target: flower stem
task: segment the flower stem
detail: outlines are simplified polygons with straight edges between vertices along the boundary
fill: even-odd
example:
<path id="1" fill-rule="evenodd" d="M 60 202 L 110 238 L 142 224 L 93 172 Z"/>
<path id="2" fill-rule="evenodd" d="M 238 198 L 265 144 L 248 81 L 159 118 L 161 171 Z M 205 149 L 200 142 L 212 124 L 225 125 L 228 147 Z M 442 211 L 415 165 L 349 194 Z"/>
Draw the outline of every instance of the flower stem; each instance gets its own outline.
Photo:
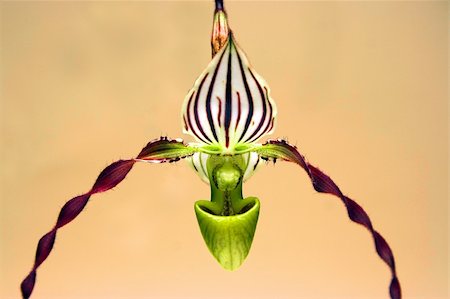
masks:
<path id="1" fill-rule="evenodd" d="M 224 0 L 215 0 L 215 10 L 216 12 L 222 10 L 224 10 L 223 1 Z"/>

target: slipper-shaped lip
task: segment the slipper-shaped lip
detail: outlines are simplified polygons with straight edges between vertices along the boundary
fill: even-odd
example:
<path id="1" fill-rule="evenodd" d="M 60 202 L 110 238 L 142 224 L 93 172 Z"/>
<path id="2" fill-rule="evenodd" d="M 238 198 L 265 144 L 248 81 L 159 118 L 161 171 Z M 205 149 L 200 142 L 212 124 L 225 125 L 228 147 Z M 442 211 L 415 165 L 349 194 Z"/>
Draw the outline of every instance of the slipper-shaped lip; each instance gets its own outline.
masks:
<path id="1" fill-rule="evenodd" d="M 260 203 L 256 197 L 250 197 L 242 200 L 239 204 L 239 212 L 231 216 L 225 216 L 217 215 L 218 210 L 214 202 L 206 201 L 202 200 L 195 203 L 195 211 L 201 232 L 209 250 L 223 268 L 232 271 L 240 267 L 246 258 L 250 250 L 252 243 L 259 215 Z"/>

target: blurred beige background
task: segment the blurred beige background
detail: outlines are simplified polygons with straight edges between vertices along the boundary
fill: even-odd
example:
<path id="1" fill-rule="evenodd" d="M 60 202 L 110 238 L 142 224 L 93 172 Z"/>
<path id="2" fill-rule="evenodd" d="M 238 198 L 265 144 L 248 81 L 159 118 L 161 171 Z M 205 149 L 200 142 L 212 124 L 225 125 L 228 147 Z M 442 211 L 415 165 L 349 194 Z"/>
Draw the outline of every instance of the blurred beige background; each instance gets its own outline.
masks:
<path id="1" fill-rule="evenodd" d="M 448 156 L 447 48 L 448 2 L 227 2 L 226 7 L 237 38 L 259 73 L 269 82 L 280 112 L 275 136 L 289 137 L 310 161 L 328 173 L 342 189 L 365 208 L 394 251 L 405 298 L 447 298 L 448 270 Z M 1 123 L 0 298 L 19 298 L 19 284 L 31 268 L 38 239 L 53 226 L 60 208 L 70 198 L 88 190 L 103 167 L 117 159 L 135 156 L 149 139 L 164 135 L 181 138 L 180 109 L 184 96 L 210 59 L 209 42 L 213 5 L 209 2 L 1 2 Z M 349 221 L 342 203 L 334 197 L 316 194 L 302 169 L 286 163 L 265 166 L 245 186 L 245 194 L 259 196 L 263 206 L 252 250 L 242 268 L 232 273 L 221 269 L 205 247 L 193 211 L 194 200 L 209 198 L 209 188 L 183 163 L 168 165 L 137 164 L 126 180 L 113 191 L 93 197 L 83 214 L 59 232 L 54 251 L 38 272 L 34 298 L 387 298 L 390 272 L 376 254 L 371 237 L 365 229 Z"/>

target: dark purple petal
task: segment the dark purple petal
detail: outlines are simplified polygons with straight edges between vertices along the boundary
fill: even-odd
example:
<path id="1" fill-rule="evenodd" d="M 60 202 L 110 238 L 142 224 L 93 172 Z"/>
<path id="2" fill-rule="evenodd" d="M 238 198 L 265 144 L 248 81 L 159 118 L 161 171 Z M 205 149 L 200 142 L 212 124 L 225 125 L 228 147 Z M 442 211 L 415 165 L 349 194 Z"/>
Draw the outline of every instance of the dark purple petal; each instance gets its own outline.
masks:
<path id="1" fill-rule="evenodd" d="M 373 230 L 370 218 L 369 217 L 365 211 L 356 202 L 349 198 L 344 196 L 345 199 L 347 203 L 348 211 L 349 218 L 353 221 L 362 225 L 366 227 L 371 231 Z"/>
<path id="2" fill-rule="evenodd" d="M 36 252 L 35 261 L 33 267 L 27 277 L 22 281 L 21 286 L 22 297 L 26 299 L 30 297 L 34 287 L 36 278 L 36 270 L 48 257 L 53 247 L 56 237 L 57 230 L 77 217 L 82 211 L 88 202 L 91 195 L 109 190 L 118 185 L 127 175 L 137 161 L 143 161 L 155 159 L 160 159 L 159 162 L 174 162 L 189 155 L 188 152 L 194 150 L 184 145 L 182 142 L 165 138 L 161 138 L 151 142 L 144 148 L 136 159 L 124 160 L 117 161 L 108 166 L 100 173 L 91 190 L 68 201 L 62 208 L 60 212 L 56 223 L 53 229 L 46 234 L 39 240 Z M 171 149 L 170 154 L 166 149 Z M 175 155 L 182 153 L 179 157 Z M 184 151 L 179 150 L 184 148 Z"/>
<path id="3" fill-rule="evenodd" d="M 113 188 L 123 180 L 126 176 L 133 166 L 135 162 L 134 160 L 120 160 L 113 163 L 107 167 L 101 172 L 96 181 L 90 193 L 94 194 L 95 193 L 103 192 Z"/>
<path id="4" fill-rule="evenodd" d="M 22 297 L 25 299 L 29 298 L 33 290 L 35 282 L 36 276 L 36 271 L 34 270 L 32 270 L 26 278 L 22 281 L 21 286 Z"/>
<path id="5" fill-rule="evenodd" d="M 342 196 L 343 196 L 337 185 L 330 179 L 330 177 L 325 174 L 317 168 L 309 164 L 309 168 L 314 188 L 317 192 L 326 193 L 341 197 Z"/>
<path id="6" fill-rule="evenodd" d="M 36 268 L 47 258 L 51 251 L 53 247 L 55 240 L 56 234 L 56 230 L 52 230 L 45 235 L 39 240 L 36 252 L 35 261 L 35 266 Z"/>
<path id="7" fill-rule="evenodd" d="M 83 210 L 89 199 L 90 195 L 89 194 L 85 194 L 76 197 L 70 200 L 64 205 L 59 214 L 56 227 L 59 228 L 63 226 L 71 221 Z"/>
<path id="8" fill-rule="evenodd" d="M 397 277 L 394 277 L 391 282 L 390 287 L 390 295 L 392 299 L 401 299 L 401 288 Z"/>
<path id="9" fill-rule="evenodd" d="M 332 194 L 340 198 L 345 205 L 350 219 L 355 222 L 364 226 L 370 231 L 373 237 L 377 253 L 380 257 L 389 267 L 391 271 L 392 277 L 389 289 L 390 295 L 392 299 L 401 299 L 401 288 L 397 277 L 394 257 L 391 249 L 383 237 L 376 231 L 373 228 L 370 218 L 360 205 L 351 199 L 342 194 L 339 188 L 330 177 L 314 166 L 308 163 L 295 147 L 282 140 L 270 140 L 257 150 L 262 159 L 273 160 L 280 159 L 298 164 L 304 169 L 310 178 L 315 190 L 319 192 Z"/>
<path id="10" fill-rule="evenodd" d="M 378 254 L 391 268 L 395 268 L 395 264 L 393 255 L 391 250 L 390 247 L 385 240 L 377 231 L 373 231 L 374 240 L 375 240 L 376 249 Z"/>

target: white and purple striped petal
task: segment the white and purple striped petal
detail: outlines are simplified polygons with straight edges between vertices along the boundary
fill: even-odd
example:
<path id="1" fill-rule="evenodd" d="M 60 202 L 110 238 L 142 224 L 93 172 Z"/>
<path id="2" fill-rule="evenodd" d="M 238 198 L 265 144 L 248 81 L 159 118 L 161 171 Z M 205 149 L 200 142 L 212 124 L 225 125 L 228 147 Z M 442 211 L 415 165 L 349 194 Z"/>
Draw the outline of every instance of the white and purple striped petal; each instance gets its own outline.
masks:
<path id="1" fill-rule="evenodd" d="M 195 82 L 194 86 L 189 92 L 185 99 L 182 112 L 184 133 L 190 134 L 201 144 L 214 145 L 220 147 L 220 153 L 234 154 L 237 145 L 254 143 L 263 136 L 271 134 L 274 129 L 277 110 L 275 103 L 270 97 L 270 90 L 266 82 L 251 67 L 245 54 L 236 43 L 231 33 L 226 43 L 223 47 L 214 57 L 206 69 Z"/>

